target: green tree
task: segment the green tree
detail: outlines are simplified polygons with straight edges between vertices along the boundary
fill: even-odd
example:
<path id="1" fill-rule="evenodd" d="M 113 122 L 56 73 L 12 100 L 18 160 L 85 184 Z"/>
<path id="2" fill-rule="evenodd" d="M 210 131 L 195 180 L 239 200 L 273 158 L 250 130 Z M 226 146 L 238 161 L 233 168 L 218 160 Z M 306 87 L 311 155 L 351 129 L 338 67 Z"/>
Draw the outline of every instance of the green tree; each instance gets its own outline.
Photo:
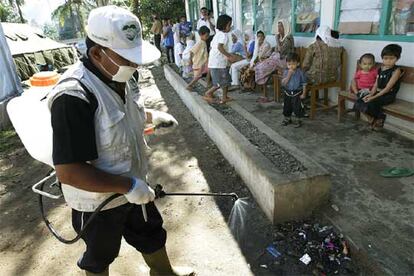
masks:
<path id="1" fill-rule="evenodd" d="M 44 35 L 54 40 L 58 40 L 59 38 L 59 34 L 56 26 L 52 24 L 48 23 L 45 23 L 42 28 Z"/>
<path id="2" fill-rule="evenodd" d="M 23 16 L 21 8 L 24 4 L 24 0 L 9 0 L 9 3 L 11 7 L 16 8 L 19 15 L 20 21 L 21 23 L 25 23 L 26 21 Z"/>
<path id="3" fill-rule="evenodd" d="M 52 13 L 52 19 L 59 21 L 60 26 L 64 26 L 66 20 L 69 18 L 72 24 L 72 30 L 79 30 L 81 36 L 85 36 L 85 27 L 84 20 L 85 10 L 93 8 L 89 6 L 89 5 L 86 1 L 76 0 L 65 0 L 65 3 L 57 7 Z"/>
<path id="4" fill-rule="evenodd" d="M 183 0 L 160 0 L 156 1 L 150 0 L 139 0 L 137 4 L 138 6 L 137 13 L 143 25 L 144 33 L 143 31 L 144 36 L 148 36 L 152 23 L 152 16 L 155 14 L 162 18 L 167 17 L 176 20 L 182 15 L 185 15 L 185 8 Z M 134 2 L 134 0 L 130 0 L 130 2 Z"/>
<path id="5" fill-rule="evenodd" d="M 0 0 L 0 18 L 1 22 L 23 23 L 27 22 L 24 20 L 20 6 L 25 2 L 22 0 L 14 0 L 16 1 L 10 0 Z"/>

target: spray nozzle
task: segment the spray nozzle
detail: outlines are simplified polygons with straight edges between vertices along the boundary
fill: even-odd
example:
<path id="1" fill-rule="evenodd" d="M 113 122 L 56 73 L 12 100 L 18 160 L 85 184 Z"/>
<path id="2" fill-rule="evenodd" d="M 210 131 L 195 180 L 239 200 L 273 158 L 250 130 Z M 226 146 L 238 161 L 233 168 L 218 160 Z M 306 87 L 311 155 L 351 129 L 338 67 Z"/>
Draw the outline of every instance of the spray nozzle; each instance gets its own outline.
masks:
<path id="1" fill-rule="evenodd" d="M 155 196 L 156 200 L 158 198 L 162 198 L 166 196 L 166 194 L 163 190 L 163 189 L 162 185 L 158 184 L 155 186 L 154 193 L 155 191 Z"/>

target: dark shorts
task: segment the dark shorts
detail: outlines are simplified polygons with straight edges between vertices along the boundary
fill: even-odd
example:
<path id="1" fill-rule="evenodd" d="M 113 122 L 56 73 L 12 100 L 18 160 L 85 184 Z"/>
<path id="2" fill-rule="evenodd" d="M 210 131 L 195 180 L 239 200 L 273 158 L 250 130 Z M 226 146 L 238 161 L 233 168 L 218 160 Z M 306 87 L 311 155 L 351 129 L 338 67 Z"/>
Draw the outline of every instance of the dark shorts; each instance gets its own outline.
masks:
<path id="1" fill-rule="evenodd" d="M 118 255 L 122 237 L 132 246 L 142 253 L 149 254 L 154 252 L 165 246 L 166 238 L 166 231 L 162 228 L 163 221 L 161 216 L 153 202 L 146 205 L 148 220 L 146 223 L 143 218 L 141 206 L 128 203 L 118 207 L 100 212 L 87 228 L 82 237 L 87 246 L 85 251 L 78 262 L 78 266 L 82 269 L 95 273 L 99 273 L 105 270 L 113 261 Z M 92 213 L 72 210 L 72 224 L 76 232 L 80 230 L 83 223 L 85 223 Z"/>
<path id="2" fill-rule="evenodd" d="M 209 68 L 210 76 L 211 74 L 212 84 L 215 86 L 220 86 L 221 88 L 226 87 L 228 87 L 230 84 L 230 79 L 229 68 Z"/>

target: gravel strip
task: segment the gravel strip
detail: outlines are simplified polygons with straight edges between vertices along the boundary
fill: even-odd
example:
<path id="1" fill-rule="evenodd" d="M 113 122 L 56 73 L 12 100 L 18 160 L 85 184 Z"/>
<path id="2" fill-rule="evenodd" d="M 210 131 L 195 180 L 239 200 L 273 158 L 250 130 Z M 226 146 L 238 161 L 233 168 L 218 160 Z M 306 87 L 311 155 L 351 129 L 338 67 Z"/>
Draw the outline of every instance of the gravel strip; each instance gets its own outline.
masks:
<path id="1" fill-rule="evenodd" d="M 211 106 L 215 108 L 221 114 L 244 136 L 268 159 L 271 161 L 282 174 L 288 174 L 305 171 L 306 169 L 303 164 L 299 161 L 287 151 L 261 131 L 253 124 L 237 112 L 227 105 L 211 104 Z M 205 89 L 202 85 L 197 83 L 194 87 L 193 91 L 195 91 L 200 95 L 204 94 Z M 179 74 L 178 67 L 170 65 L 173 70 Z M 187 83 L 192 79 L 184 79 Z"/>

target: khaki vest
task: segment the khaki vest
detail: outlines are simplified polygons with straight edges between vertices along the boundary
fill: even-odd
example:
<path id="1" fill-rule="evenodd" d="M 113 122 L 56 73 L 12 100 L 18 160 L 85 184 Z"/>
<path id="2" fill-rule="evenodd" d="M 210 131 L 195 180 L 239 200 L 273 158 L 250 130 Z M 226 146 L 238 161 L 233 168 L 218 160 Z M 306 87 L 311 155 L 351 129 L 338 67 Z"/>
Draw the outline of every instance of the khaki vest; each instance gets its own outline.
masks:
<path id="1" fill-rule="evenodd" d="M 61 81 L 67 78 L 75 78 L 81 81 L 96 97 L 98 104 L 94 119 L 96 142 L 98 158 L 88 163 L 97 168 L 108 173 L 131 177 L 133 176 L 141 179 L 146 180 L 147 168 L 148 163 L 145 153 L 147 146 L 143 136 L 143 132 L 145 125 L 145 112 L 142 104 L 134 102 L 133 97 L 135 87 L 127 83 L 125 99 L 125 105 L 119 95 L 92 73 L 79 61 L 63 74 Z M 62 189 L 65 200 L 70 207 L 79 211 L 91 212 L 95 210 L 97 206 L 113 193 L 98 193 L 81 190 L 66 184 L 62 183 Z M 48 104 L 50 109 L 55 99 L 64 94 L 75 96 L 88 102 L 84 92 L 80 84 L 76 80 L 70 81 L 70 80 L 57 85 L 48 96 Z M 104 210 L 117 207 L 127 202 L 126 198 L 123 196 L 112 201 L 102 209 Z"/>

